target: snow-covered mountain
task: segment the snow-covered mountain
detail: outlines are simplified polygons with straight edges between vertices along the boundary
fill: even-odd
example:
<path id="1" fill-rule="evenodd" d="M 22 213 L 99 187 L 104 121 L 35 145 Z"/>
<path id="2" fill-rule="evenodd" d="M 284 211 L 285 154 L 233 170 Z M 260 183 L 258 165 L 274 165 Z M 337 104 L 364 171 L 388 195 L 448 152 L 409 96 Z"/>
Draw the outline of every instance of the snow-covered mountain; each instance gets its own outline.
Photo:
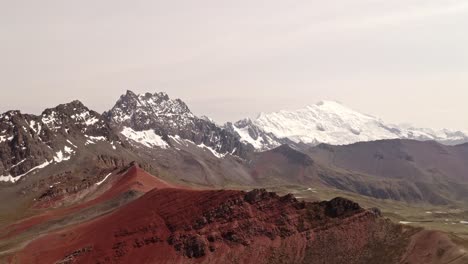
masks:
<path id="1" fill-rule="evenodd" d="M 102 115 L 88 108 L 78 101 L 62 104 L 54 108 L 47 109 L 40 115 L 23 114 L 19 111 L 9 111 L 0 115 L 0 182 L 15 182 L 27 175 L 47 170 L 55 171 L 54 167 L 70 170 L 70 166 L 82 162 L 108 166 L 113 166 L 129 160 L 138 160 L 149 163 L 160 162 L 168 169 L 172 159 L 192 160 L 193 168 L 202 168 L 208 163 L 229 162 L 231 156 L 247 160 L 257 151 L 265 151 L 287 144 L 296 149 L 322 143 L 340 145 L 363 141 L 399 138 L 421 140 L 434 140 L 447 144 L 454 144 L 468 142 L 468 136 L 461 132 L 446 130 L 439 131 L 387 124 L 380 119 L 357 112 L 336 102 L 325 101 L 294 111 L 282 111 L 261 115 L 255 120 L 246 119 L 221 126 L 208 117 L 199 117 L 193 114 L 185 103 L 179 99 L 171 99 L 166 93 L 147 93 L 138 95 L 128 90 L 127 93 L 121 96 L 113 108 Z M 159 157 L 170 157 L 163 160 Z"/>
<path id="2" fill-rule="evenodd" d="M 140 159 L 148 164 L 156 160 L 155 156 L 166 150 L 175 156 L 191 159 L 195 156 L 220 159 L 230 156 L 243 157 L 254 150 L 253 146 L 241 142 L 237 135 L 214 123 L 210 118 L 195 116 L 181 99 L 171 99 L 166 93 L 147 93 L 138 95 L 128 90 L 127 93 L 121 96 L 112 109 L 102 114 L 89 109 L 79 101 L 75 101 L 45 110 L 39 115 L 23 114 L 19 111 L 10 111 L 0 114 L 0 182 L 17 182 L 25 176 L 46 170 L 57 171 L 55 167 L 70 170 L 70 165 L 85 162 L 101 165 L 110 166 L 130 160 Z M 173 153 L 184 153 L 179 156 Z"/>
<path id="3" fill-rule="evenodd" d="M 115 149 L 119 141 L 119 137 L 114 133 L 106 121 L 96 112 L 89 109 L 77 100 L 57 107 L 44 110 L 40 116 L 23 114 L 19 111 L 9 111 L 0 115 L 0 182 L 15 182 L 27 175 L 36 173 L 38 170 L 65 162 L 84 152 L 90 152 L 91 145 L 99 144 L 101 149 L 105 148 L 99 143 L 106 142 L 109 149 Z"/>
<path id="4" fill-rule="evenodd" d="M 172 99 L 166 94 L 161 92 L 152 94 L 148 93 L 138 95 L 131 91 L 127 91 L 127 93 L 121 96 L 113 108 L 104 114 L 105 117 L 112 126 L 129 140 L 147 146 L 158 146 L 164 148 L 168 147 L 168 143 L 172 137 L 177 143 L 181 140 L 185 140 L 197 146 L 209 149 L 218 156 L 222 156 L 228 154 L 243 156 L 248 149 L 253 149 L 249 145 L 242 143 L 236 135 L 217 125 L 210 119 L 206 117 L 198 117 L 192 113 L 186 104 L 181 99 Z"/>
<path id="5" fill-rule="evenodd" d="M 263 150 L 282 142 L 286 139 L 296 143 L 314 144 L 325 143 L 336 145 L 350 144 L 362 141 L 371 141 L 385 139 L 396 139 L 433 140 L 448 144 L 456 144 L 468 141 L 468 135 L 458 131 L 443 130 L 437 131 L 430 129 L 418 128 L 388 124 L 378 118 L 358 112 L 334 101 L 322 101 L 318 103 L 297 110 L 289 111 L 284 110 L 277 112 L 260 114 L 258 118 L 248 123 L 242 121 L 232 125 L 232 129 L 240 136 L 243 142 L 251 143 L 256 149 Z M 256 131 L 254 133 L 247 131 Z"/>

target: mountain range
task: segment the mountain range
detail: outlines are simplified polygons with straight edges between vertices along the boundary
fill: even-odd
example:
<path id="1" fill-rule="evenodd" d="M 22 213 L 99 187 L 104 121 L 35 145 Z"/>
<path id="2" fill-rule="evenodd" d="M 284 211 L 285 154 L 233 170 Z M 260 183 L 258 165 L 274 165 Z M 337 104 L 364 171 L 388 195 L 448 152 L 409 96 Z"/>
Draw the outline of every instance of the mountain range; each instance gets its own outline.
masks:
<path id="1" fill-rule="evenodd" d="M 433 140 L 450 145 L 467 142 L 468 136 L 458 131 L 405 128 L 386 124 L 379 119 L 352 110 L 336 102 L 326 101 L 294 111 L 281 111 L 274 113 L 262 114 L 255 120 L 247 119 L 221 126 L 214 123 L 211 119 L 194 115 L 185 103 L 179 99 L 170 99 L 166 93 L 142 94 L 138 95 L 129 91 L 121 96 L 112 109 L 101 114 L 89 109 L 80 102 L 76 101 L 45 110 L 39 116 L 23 114 L 19 111 L 9 111 L 0 115 L 0 182 L 14 182 L 26 175 L 49 165 L 67 160 L 84 146 L 104 144 L 109 149 L 138 147 L 142 145 L 146 147 L 170 148 L 172 144 L 192 145 L 210 151 L 215 157 L 224 157 L 228 155 L 244 158 L 254 152 L 270 150 L 284 144 L 301 148 L 307 145 L 312 146 L 324 143 L 335 145 L 344 145 L 359 142 L 386 139 L 409 139 L 425 141 Z"/>
<path id="2" fill-rule="evenodd" d="M 149 171 L 171 181 L 182 182 L 202 186 L 245 186 L 312 185 L 336 188 L 372 197 L 411 202 L 427 202 L 437 204 L 444 204 L 457 199 L 467 190 L 466 145 L 445 145 L 436 141 L 453 143 L 466 140 L 466 136 L 460 132 L 434 132 L 430 130 L 397 128 L 386 125 L 380 120 L 351 110 L 335 102 L 322 102 L 297 111 L 285 111 L 269 114 L 262 114 L 255 120 L 245 120 L 220 126 L 208 118 L 195 116 L 181 99 L 172 99 L 165 93 L 148 93 L 138 95 L 128 90 L 117 101 L 112 109 L 100 114 L 75 101 L 45 110 L 38 116 L 9 111 L 0 116 L 0 179 L 6 186 L 24 179 L 25 183 L 34 186 L 52 175 L 73 174 L 76 181 L 87 181 L 103 169 L 136 161 Z M 82 182 L 72 189 L 56 187 L 61 192 L 78 192 L 88 186 Z"/>
<path id="3" fill-rule="evenodd" d="M 433 263 L 445 263 L 456 257 L 458 261 L 465 261 L 458 248 L 445 234 L 420 230 L 391 223 L 375 208 L 364 208 L 344 198 L 338 198 L 323 202 L 315 201 L 329 192 L 385 203 L 464 208 L 468 203 L 468 136 L 458 131 L 422 129 L 387 124 L 377 118 L 354 111 L 336 102 L 326 101 L 297 110 L 263 114 L 254 120 L 249 119 L 218 125 L 209 118 L 196 116 L 181 99 L 172 99 L 165 93 L 136 94 L 127 90 L 111 109 L 101 114 L 75 101 L 44 110 L 40 115 L 23 114 L 19 111 L 9 111 L 0 115 L 0 200 L 9 202 L 0 203 L 0 260 L 8 259 L 7 263 L 88 263 L 92 261 L 123 263 L 158 257 L 165 263 L 191 263 L 195 260 L 203 260 L 208 263 L 243 262 L 253 259 L 260 263 L 283 263 L 291 256 L 297 256 L 294 263 L 321 263 L 324 258 L 335 264 L 349 258 L 349 263 L 364 263 L 385 257 L 388 263 L 395 263 L 396 259 L 405 259 L 407 263 L 422 263 L 421 255 L 428 250 L 445 250 Z M 314 201 L 302 202 L 290 195 L 282 196 L 266 191 L 262 188 L 304 195 Z M 424 245 L 425 236 L 433 236 L 438 245 Z M 349 241 L 350 236 L 359 239 L 360 245 Z M 389 246 L 390 251 L 376 250 L 383 245 Z M 50 245 L 50 250 L 40 250 L 44 243 Z M 264 249 L 256 253 L 249 245 Z M 337 243 L 343 247 L 340 251 L 334 247 Z"/>
<path id="4" fill-rule="evenodd" d="M 462 132 L 445 129 L 439 131 L 425 128 L 418 128 L 388 124 L 378 118 L 355 111 L 335 101 L 322 101 L 316 104 L 292 111 L 284 110 L 272 113 L 261 113 L 255 120 L 245 119 L 229 125 L 241 138 L 243 142 L 249 143 L 261 150 L 265 150 L 283 143 L 290 141 L 297 143 L 316 145 L 322 143 L 337 145 L 343 145 L 366 141 L 372 141 L 386 139 L 410 139 L 424 141 L 433 140 L 444 144 L 453 145 L 468 142 L 468 136 Z"/>

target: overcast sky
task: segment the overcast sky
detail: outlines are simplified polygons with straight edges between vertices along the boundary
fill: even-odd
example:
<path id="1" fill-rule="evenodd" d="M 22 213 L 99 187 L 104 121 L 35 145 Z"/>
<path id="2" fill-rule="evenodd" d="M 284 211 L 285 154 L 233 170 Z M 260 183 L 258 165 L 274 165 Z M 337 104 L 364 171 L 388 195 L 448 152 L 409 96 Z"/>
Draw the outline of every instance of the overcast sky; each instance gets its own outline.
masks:
<path id="1" fill-rule="evenodd" d="M 299 108 L 326 99 L 336 100 L 356 109 L 394 123 L 412 123 L 418 126 L 438 128 L 444 127 L 468 131 L 468 1 L 454 0 L 327 0 L 281 0 L 236 0 L 183 1 L 135 0 L 81 0 L 77 1 L 51 0 L 0 0 L 0 112 L 15 108 L 30 113 L 39 113 L 43 108 L 78 99 L 97 111 L 103 111 L 111 107 L 118 97 L 128 89 L 138 92 L 166 91 L 170 96 L 183 99 L 196 114 L 208 115 L 219 122 L 255 116 L 260 112 Z"/>

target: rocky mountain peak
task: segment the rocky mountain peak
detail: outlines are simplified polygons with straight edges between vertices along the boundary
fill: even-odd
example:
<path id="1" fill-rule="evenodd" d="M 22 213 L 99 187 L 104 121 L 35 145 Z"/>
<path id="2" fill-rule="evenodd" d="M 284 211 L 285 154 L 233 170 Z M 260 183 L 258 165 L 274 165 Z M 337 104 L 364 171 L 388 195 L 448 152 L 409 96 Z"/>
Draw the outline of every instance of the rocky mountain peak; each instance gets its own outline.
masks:
<path id="1" fill-rule="evenodd" d="M 166 94 L 162 92 L 152 94 L 148 93 L 140 94 L 138 95 L 131 91 L 127 91 L 126 95 L 122 95 L 112 109 L 104 114 L 107 119 L 118 125 L 125 126 L 137 127 L 137 129 L 146 129 L 154 123 L 159 123 L 162 121 L 168 121 L 173 120 L 173 122 L 177 121 L 186 124 L 190 118 L 194 117 L 186 104 L 179 99 L 172 99 Z"/>
<path id="2" fill-rule="evenodd" d="M 2 159 L 0 163 L 0 181 L 15 182 L 29 173 L 46 166 L 68 160 L 80 150 L 80 146 L 94 144 L 100 141 L 118 142 L 118 137 L 99 113 L 91 110 L 76 99 L 75 101 L 44 110 L 40 116 L 26 114 L 22 114 L 18 111 L 10 111 L 0 116 L 0 155 Z M 109 142 L 108 148 L 112 147 Z"/>
<path id="3" fill-rule="evenodd" d="M 136 97 L 136 95 L 133 91 L 129 90 L 127 90 L 124 96 L 123 94 L 121 97 L 127 96 L 130 97 Z"/>
<path id="4" fill-rule="evenodd" d="M 271 149 L 279 146 L 282 144 L 289 143 L 289 140 L 282 140 L 277 138 L 272 134 L 264 131 L 254 124 L 250 118 L 246 118 L 236 122 L 234 124 L 229 122 L 225 124 L 225 128 L 232 132 L 233 134 L 238 135 L 241 141 L 254 147 L 258 151 L 262 151 Z"/>
<path id="5" fill-rule="evenodd" d="M 105 119 L 123 135 L 132 141 L 143 142 L 147 142 L 150 135 L 152 139 L 159 138 L 167 142 L 170 136 L 177 136 L 193 143 L 197 146 L 208 148 L 222 156 L 228 153 L 239 155 L 244 151 L 244 146 L 235 135 L 214 123 L 211 119 L 204 117 L 198 117 L 194 115 L 183 101 L 179 99 L 172 99 L 164 92 L 136 94 L 128 90 L 126 94 L 121 96 L 113 108 L 109 111 L 104 113 Z M 166 147 L 168 146 L 159 140 L 157 146 Z"/>
<path id="6" fill-rule="evenodd" d="M 100 114 L 92 110 L 87 107 L 81 102 L 77 100 L 65 104 L 61 104 L 55 107 L 44 110 L 41 115 L 41 119 L 42 123 L 50 129 L 54 131 L 65 130 L 68 132 L 71 128 L 77 128 L 79 131 L 76 132 L 87 133 L 85 132 L 89 130 L 93 130 L 96 128 L 102 128 L 106 126 L 105 122 Z"/>
<path id="7" fill-rule="evenodd" d="M 251 126 L 253 123 L 251 119 L 250 118 L 247 118 L 240 120 L 234 123 L 234 124 L 236 127 L 240 127 L 243 128 L 241 127 Z"/>
<path id="8" fill-rule="evenodd" d="M 0 143 L 6 143 L 13 140 L 17 135 L 24 132 L 25 133 L 35 134 L 35 125 L 38 118 L 35 116 L 27 114 L 23 114 L 19 111 L 15 110 L 14 111 L 10 111 L 0 114 Z"/>
<path id="9" fill-rule="evenodd" d="M 205 121 L 210 122 L 214 124 L 216 124 L 216 121 L 213 119 L 207 116 L 203 115 L 199 117 L 201 119 Z"/>
<path id="10" fill-rule="evenodd" d="M 83 112 L 90 111 L 90 109 L 85 106 L 81 101 L 77 100 L 73 100 L 73 101 L 64 104 L 60 104 L 55 107 L 51 108 L 49 108 L 43 111 L 43 114 L 47 114 L 56 111 L 54 112 L 59 112 L 70 116 L 74 114 L 78 114 Z"/>
<path id="11" fill-rule="evenodd" d="M 13 117 L 19 115 L 21 115 L 21 112 L 18 110 L 11 110 L 9 111 L 8 111 L 4 113 L 0 114 L 0 121 L 8 120 Z"/>

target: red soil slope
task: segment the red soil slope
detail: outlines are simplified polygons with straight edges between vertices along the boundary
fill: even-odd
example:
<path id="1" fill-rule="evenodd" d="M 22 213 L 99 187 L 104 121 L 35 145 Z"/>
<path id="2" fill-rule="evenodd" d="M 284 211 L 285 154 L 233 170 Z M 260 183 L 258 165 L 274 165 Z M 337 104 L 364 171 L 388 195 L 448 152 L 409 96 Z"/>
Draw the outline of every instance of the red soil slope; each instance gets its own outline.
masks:
<path id="1" fill-rule="evenodd" d="M 0 238 L 8 238 L 18 234 L 31 227 L 54 219 L 58 219 L 84 209 L 117 197 L 125 192 L 133 190 L 145 193 L 153 189 L 167 188 L 172 187 L 172 185 L 147 173 L 137 165 L 133 165 L 126 171 L 124 173 L 110 176 L 109 179 L 96 189 L 96 198 L 68 207 L 54 210 L 50 210 L 22 221 L 6 228 L 6 230 L 9 230 L 7 234 Z"/>
<path id="2" fill-rule="evenodd" d="M 357 204 L 339 197 L 329 202 L 315 203 L 299 202 L 290 195 L 282 197 L 258 189 L 248 193 L 237 191 L 200 191 L 168 188 L 153 190 L 135 201 L 110 214 L 72 228 L 47 235 L 35 240 L 11 259 L 11 263 L 304 263 L 344 263 L 359 263 L 373 257 L 370 248 L 377 242 L 392 246 L 398 241 L 402 227 L 381 220 L 375 214 L 360 208 Z"/>

